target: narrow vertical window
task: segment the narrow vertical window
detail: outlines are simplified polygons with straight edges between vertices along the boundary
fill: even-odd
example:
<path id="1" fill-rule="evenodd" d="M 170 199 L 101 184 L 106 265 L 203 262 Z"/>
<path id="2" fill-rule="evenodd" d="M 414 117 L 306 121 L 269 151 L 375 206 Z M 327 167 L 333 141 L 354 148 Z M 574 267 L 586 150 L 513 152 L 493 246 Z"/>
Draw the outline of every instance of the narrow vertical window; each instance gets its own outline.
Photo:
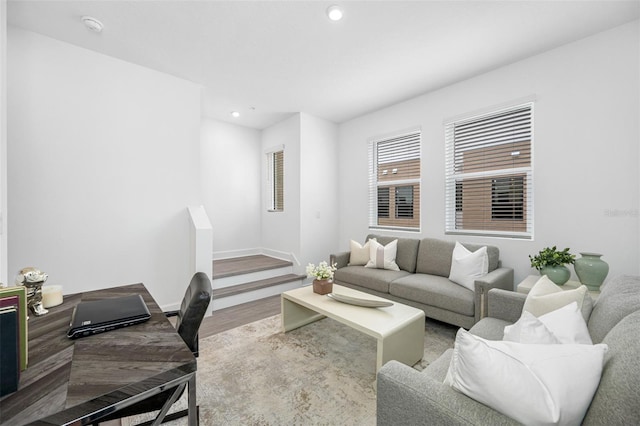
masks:
<path id="1" fill-rule="evenodd" d="M 387 138 L 370 141 L 369 150 L 370 214 L 370 228 L 384 228 L 414 230 L 420 230 L 420 192 L 421 136 L 420 131 L 413 131 Z"/>
<path id="2" fill-rule="evenodd" d="M 378 208 L 377 210 L 378 214 L 378 218 L 389 218 L 389 187 L 379 187 L 377 191 L 378 191 L 378 199 L 377 203 Z"/>
<path id="3" fill-rule="evenodd" d="M 531 239 L 533 235 L 533 175 L 532 158 L 533 122 L 533 103 L 526 103 L 485 114 L 445 123 L 445 182 L 446 186 L 445 205 L 445 232 L 449 234 L 493 235 L 515 238 Z"/>
<path id="4" fill-rule="evenodd" d="M 398 186 L 396 188 L 395 211 L 396 209 L 395 216 L 396 219 L 404 218 L 409 219 L 413 219 L 414 215 L 413 200 L 413 194 L 414 186 Z"/>
<path id="5" fill-rule="evenodd" d="M 267 180 L 269 188 L 269 201 L 268 210 L 276 212 L 284 211 L 284 150 L 267 153 Z"/>
<path id="6" fill-rule="evenodd" d="M 492 180 L 491 216 L 493 220 L 520 221 L 524 220 L 524 200 L 525 196 L 524 185 L 524 176 L 514 176 L 516 177 L 498 178 Z"/>

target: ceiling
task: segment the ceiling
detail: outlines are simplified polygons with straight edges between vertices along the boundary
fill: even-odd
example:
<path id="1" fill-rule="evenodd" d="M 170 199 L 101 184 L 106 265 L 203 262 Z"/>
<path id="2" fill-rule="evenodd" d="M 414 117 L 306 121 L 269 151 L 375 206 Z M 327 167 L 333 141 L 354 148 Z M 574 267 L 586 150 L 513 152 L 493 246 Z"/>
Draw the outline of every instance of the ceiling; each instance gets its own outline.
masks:
<path id="1" fill-rule="evenodd" d="M 7 10 L 9 24 L 198 83 L 204 86 L 203 115 L 253 128 L 262 129 L 300 111 L 338 123 L 456 82 L 639 18 L 640 1 L 321 1 L 215 1 L 211 0 L 59 1 L 9 0 Z M 88 14 L 102 21 L 105 30 L 99 34 L 86 29 L 79 18 Z M 344 18 L 337 22 L 327 20 L 326 9 L 333 4 L 343 5 Z M 231 118 L 230 111 L 240 111 L 240 118 Z"/>

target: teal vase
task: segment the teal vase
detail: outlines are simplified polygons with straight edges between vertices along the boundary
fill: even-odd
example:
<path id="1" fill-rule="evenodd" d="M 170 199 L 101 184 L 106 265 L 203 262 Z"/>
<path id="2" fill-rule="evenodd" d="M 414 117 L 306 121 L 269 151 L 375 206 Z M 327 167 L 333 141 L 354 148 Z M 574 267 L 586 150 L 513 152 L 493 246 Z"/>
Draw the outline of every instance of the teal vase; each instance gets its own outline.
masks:
<path id="1" fill-rule="evenodd" d="M 602 254 L 581 252 L 581 257 L 575 260 L 574 269 L 581 283 L 585 285 L 591 291 L 598 291 L 600 287 L 607 275 L 609 270 L 609 265 L 603 260 L 599 258 L 603 255 Z"/>
<path id="2" fill-rule="evenodd" d="M 551 281 L 560 286 L 565 284 L 569 279 L 571 274 L 568 268 L 563 265 L 558 266 L 548 266 L 540 268 L 540 275 L 546 275 Z"/>

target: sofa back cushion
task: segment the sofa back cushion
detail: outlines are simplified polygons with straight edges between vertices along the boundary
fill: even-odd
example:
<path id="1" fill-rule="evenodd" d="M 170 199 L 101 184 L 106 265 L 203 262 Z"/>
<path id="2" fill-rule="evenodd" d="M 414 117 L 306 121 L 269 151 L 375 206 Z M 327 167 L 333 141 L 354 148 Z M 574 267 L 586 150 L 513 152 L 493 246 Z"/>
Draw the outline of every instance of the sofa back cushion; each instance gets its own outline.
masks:
<path id="1" fill-rule="evenodd" d="M 448 277 L 450 273 L 453 250 L 455 246 L 455 242 L 431 238 L 423 238 L 420 242 L 417 259 L 416 272 L 441 276 Z M 499 262 L 499 249 L 495 246 L 486 245 L 489 260 L 488 271 L 490 272 L 498 268 Z M 474 252 L 485 245 L 478 244 L 461 243 L 470 251 Z"/>
<path id="2" fill-rule="evenodd" d="M 398 240 L 396 258 L 396 263 L 400 269 L 412 273 L 416 273 L 416 261 L 420 240 L 416 239 L 391 237 L 371 234 L 366 237 L 365 243 L 372 238 L 376 238 L 377 242 L 385 246 L 394 240 Z"/>
<path id="3" fill-rule="evenodd" d="M 640 420 L 640 367 L 637 356 L 640 352 L 640 311 L 636 311 L 622 319 L 611 329 L 602 342 L 609 346 L 609 351 L 605 354 L 604 365 L 599 386 L 592 400 L 583 422 L 584 425 L 626 425 L 637 424 Z M 600 303 L 599 299 L 596 306 Z"/>
<path id="4" fill-rule="evenodd" d="M 602 288 L 601 292 L 594 306 L 588 322 L 588 329 L 594 344 L 600 343 L 614 326 L 623 318 L 633 312 L 640 310 L 640 276 L 634 276 L 622 275 L 609 280 Z"/>

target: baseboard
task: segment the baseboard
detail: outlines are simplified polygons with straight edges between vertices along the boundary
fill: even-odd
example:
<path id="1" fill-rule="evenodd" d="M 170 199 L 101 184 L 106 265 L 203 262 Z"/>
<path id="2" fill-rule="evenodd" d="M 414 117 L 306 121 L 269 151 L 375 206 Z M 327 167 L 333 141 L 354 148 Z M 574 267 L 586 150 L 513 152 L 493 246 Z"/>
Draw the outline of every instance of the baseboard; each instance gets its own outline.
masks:
<path id="1" fill-rule="evenodd" d="M 291 261 L 295 266 L 299 266 L 300 264 L 298 260 L 294 254 L 290 252 L 285 252 L 266 248 L 262 248 L 262 254 L 272 257 L 284 260 Z"/>
<path id="2" fill-rule="evenodd" d="M 262 254 L 261 248 L 250 248 L 248 249 L 244 249 L 232 250 L 213 252 L 212 255 L 212 260 L 219 260 L 231 258 L 248 256 Z"/>

